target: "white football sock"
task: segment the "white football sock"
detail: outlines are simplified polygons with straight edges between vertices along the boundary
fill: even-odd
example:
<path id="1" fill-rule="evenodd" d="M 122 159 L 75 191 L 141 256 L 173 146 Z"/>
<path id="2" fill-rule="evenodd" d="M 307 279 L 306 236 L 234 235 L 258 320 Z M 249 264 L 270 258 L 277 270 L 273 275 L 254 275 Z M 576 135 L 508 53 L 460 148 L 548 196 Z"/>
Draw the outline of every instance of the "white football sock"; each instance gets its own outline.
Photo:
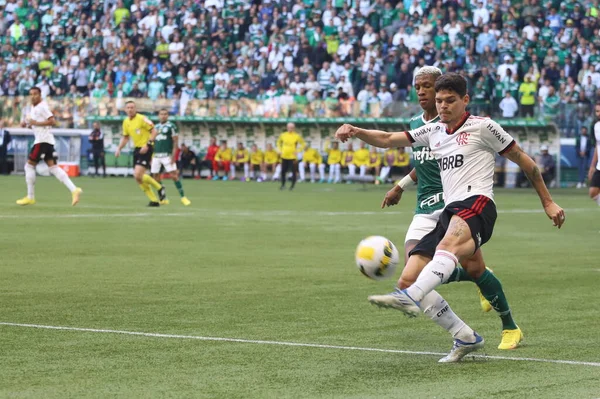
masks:
<path id="1" fill-rule="evenodd" d="M 52 175 L 53 175 L 61 182 L 72 192 L 76 191 L 76 187 L 72 182 L 65 171 L 56 165 L 53 166 L 49 168 L 49 170 Z"/>
<path id="2" fill-rule="evenodd" d="M 380 173 L 380 179 L 384 180 L 387 176 L 391 168 L 388 166 L 383 166 Z"/>
<path id="3" fill-rule="evenodd" d="M 302 161 L 300 161 L 298 166 L 299 168 L 299 176 L 301 181 L 305 180 L 305 163 Z"/>
<path id="4" fill-rule="evenodd" d="M 335 165 L 329 165 L 329 175 L 328 179 L 333 182 L 335 170 Z"/>
<path id="5" fill-rule="evenodd" d="M 281 170 L 281 164 L 277 164 L 276 168 L 275 169 L 274 176 L 273 174 L 272 180 L 278 180 L 280 176 Z"/>
<path id="6" fill-rule="evenodd" d="M 262 173 L 262 178 L 263 180 L 267 180 L 267 173 L 265 172 Z"/>
<path id="7" fill-rule="evenodd" d="M 425 267 L 419 275 L 415 283 L 406 290 L 409 296 L 416 301 L 421 301 L 423 297 L 440 285 L 448 280 L 448 279 L 458 263 L 458 260 L 455 255 L 447 251 L 441 250 L 437 250 L 432 260 Z"/>
<path id="8" fill-rule="evenodd" d="M 236 169 L 234 164 L 232 163 L 230 166 L 230 178 L 233 179 L 235 178 L 236 173 Z"/>
<path id="9" fill-rule="evenodd" d="M 360 176 L 363 177 L 366 175 L 366 171 L 367 167 L 366 165 L 361 165 L 360 168 Z"/>
<path id="10" fill-rule="evenodd" d="M 248 163 L 244 163 L 244 176 L 247 180 L 249 177 L 249 165 Z"/>
<path id="11" fill-rule="evenodd" d="M 455 338 L 459 339 L 464 342 L 474 342 L 475 340 L 474 331 L 461 319 L 456 315 L 441 295 L 437 291 L 433 290 L 422 299 L 419 306 L 423 313 L 431 318 L 434 322 L 447 331 Z"/>
<path id="12" fill-rule="evenodd" d="M 340 164 L 336 164 L 334 165 L 335 171 L 335 180 L 336 182 L 340 182 L 341 180 L 341 166 Z"/>
<path id="13" fill-rule="evenodd" d="M 319 174 L 320 180 L 325 180 L 325 164 L 319 164 L 318 168 L 319 170 Z"/>
<path id="14" fill-rule="evenodd" d="M 27 190 L 28 194 L 27 195 L 30 199 L 34 199 L 35 197 L 35 190 L 34 188 L 36 180 L 36 171 L 34 166 L 26 162 L 25 167 L 25 177 L 27 186 Z"/>
<path id="15" fill-rule="evenodd" d="M 352 164 L 350 164 L 348 165 L 349 177 L 354 177 L 356 174 L 356 165 Z"/>
<path id="16" fill-rule="evenodd" d="M 316 164 L 314 163 L 310 163 L 309 165 L 310 177 L 311 181 L 313 181 L 315 180 Z"/>
<path id="17" fill-rule="evenodd" d="M 593 199 L 599 206 L 600 204 L 600 194 L 595 197 Z"/>

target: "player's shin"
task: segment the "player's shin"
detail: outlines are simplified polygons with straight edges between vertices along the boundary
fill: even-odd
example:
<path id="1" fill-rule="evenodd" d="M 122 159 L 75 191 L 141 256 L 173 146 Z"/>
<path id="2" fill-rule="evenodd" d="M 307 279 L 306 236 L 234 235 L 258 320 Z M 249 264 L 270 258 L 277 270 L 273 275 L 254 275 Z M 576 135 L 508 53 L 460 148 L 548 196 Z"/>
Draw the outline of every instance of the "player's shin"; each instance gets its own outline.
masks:
<path id="1" fill-rule="evenodd" d="M 174 180 L 174 183 L 181 197 L 183 197 L 185 196 L 183 188 L 181 181 L 181 179 L 176 179 L 178 180 Z"/>
<path id="2" fill-rule="evenodd" d="M 142 182 L 147 185 L 152 187 L 157 190 L 160 190 L 162 186 L 160 186 L 162 185 L 150 176 L 151 175 L 144 174 L 142 178 Z"/>
<path id="3" fill-rule="evenodd" d="M 479 279 L 475 281 L 482 294 L 489 302 L 499 315 L 502 321 L 503 330 L 512 330 L 517 328 L 517 326 L 513 319 L 507 299 L 503 290 L 501 282 L 496 277 L 493 273 L 486 269 Z"/>
<path id="4" fill-rule="evenodd" d="M 244 175 L 245 179 L 249 179 L 249 177 L 250 165 L 248 163 L 244 163 Z"/>
<path id="5" fill-rule="evenodd" d="M 30 199 L 34 199 L 35 195 L 35 191 L 36 173 L 35 166 L 32 165 L 26 162 L 25 167 L 25 179 L 26 181 L 28 194 L 27 195 Z"/>
<path id="6" fill-rule="evenodd" d="M 57 166 L 58 165 L 53 165 L 53 166 L 49 168 L 50 173 L 53 175 L 61 182 L 72 192 L 76 191 L 76 187 L 72 182 L 65 171 Z"/>
<path id="7" fill-rule="evenodd" d="M 140 189 L 144 192 L 150 201 L 151 202 L 158 202 L 158 199 L 155 194 L 147 183 L 143 183 L 139 185 Z"/>
<path id="8" fill-rule="evenodd" d="M 461 319 L 455 314 L 448 304 L 438 292 L 434 290 L 421 299 L 419 306 L 423 313 L 433 320 L 437 324 L 451 334 L 453 338 L 470 343 L 475 341 L 474 331 Z"/>
<path id="9" fill-rule="evenodd" d="M 425 267 L 413 285 L 406 290 L 407 294 L 416 302 L 420 301 L 430 292 L 443 283 L 447 282 L 450 276 L 458 263 L 458 259 L 450 252 L 442 250 L 437 250 L 433 258 Z"/>

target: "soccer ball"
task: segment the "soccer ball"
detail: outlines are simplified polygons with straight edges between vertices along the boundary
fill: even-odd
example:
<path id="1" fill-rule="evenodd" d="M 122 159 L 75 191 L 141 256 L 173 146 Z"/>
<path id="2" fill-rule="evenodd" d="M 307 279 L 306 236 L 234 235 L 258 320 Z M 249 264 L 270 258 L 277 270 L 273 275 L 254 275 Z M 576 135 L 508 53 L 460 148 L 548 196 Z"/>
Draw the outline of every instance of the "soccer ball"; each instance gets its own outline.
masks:
<path id="1" fill-rule="evenodd" d="M 392 242 L 386 238 L 381 236 L 370 236 L 361 241 L 357 247 L 355 255 L 356 264 L 361 273 L 370 279 L 379 280 L 383 280 L 393 276 L 400 259 L 398 250 Z"/>

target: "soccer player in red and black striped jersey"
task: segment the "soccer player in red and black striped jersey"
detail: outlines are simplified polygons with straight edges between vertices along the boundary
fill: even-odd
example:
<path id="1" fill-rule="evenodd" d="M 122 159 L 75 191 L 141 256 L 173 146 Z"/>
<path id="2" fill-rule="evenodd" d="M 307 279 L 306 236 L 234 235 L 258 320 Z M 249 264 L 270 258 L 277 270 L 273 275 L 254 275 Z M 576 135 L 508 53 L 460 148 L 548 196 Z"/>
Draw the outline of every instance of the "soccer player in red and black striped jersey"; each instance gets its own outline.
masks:
<path id="1" fill-rule="evenodd" d="M 460 260 L 470 259 L 491 237 L 496 218 L 496 209 L 493 199 L 493 178 L 496 152 L 517 163 L 528 177 L 539 196 L 546 214 L 559 229 L 565 221 L 564 211 L 553 201 L 536 164 L 497 123 L 490 119 L 472 116 L 465 111 L 469 101 L 465 79 L 458 74 L 451 73 L 439 77 L 435 83 L 436 107 L 441 120 L 437 123 L 429 124 L 409 132 L 386 133 L 381 131 L 360 129 L 350 125 L 343 125 L 336 133 L 336 138 L 344 142 L 351 138 L 356 137 L 372 145 L 384 148 L 417 145 L 429 147 L 439 165 L 446 205 L 435 229 L 425 236 L 411 252 L 410 261 L 427 263 L 415 283 L 408 288 L 394 293 L 396 308 L 413 317 L 420 312 L 419 303 L 434 289 L 448 280 Z M 475 333 L 474 339 L 466 342 L 457 339 L 451 352 L 442 362 L 459 360 L 466 354 L 483 346 L 483 338 Z"/>

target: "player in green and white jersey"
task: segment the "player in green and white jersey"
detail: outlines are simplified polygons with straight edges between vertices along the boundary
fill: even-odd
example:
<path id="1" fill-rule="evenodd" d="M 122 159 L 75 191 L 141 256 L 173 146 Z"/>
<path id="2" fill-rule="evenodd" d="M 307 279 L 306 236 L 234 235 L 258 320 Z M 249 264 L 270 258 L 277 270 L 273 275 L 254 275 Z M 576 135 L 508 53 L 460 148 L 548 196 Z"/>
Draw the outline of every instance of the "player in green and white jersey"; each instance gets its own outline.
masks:
<path id="1" fill-rule="evenodd" d="M 396 205 L 400 200 L 405 187 L 417 182 L 417 201 L 415 214 L 406 234 L 405 243 L 405 257 L 406 265 L 398 282 L 398 287 L 403 290 L 415 282 L 424 265 L 408 261 L 409 253 L 424 236 L 434 229 L 445 205 L 443 197 L 443 188 L 438 164 L 428 147 L 413 147 L 414 169 L 387 193 L 381 207 Z M 484 311 L 489 311 L 493 308 L 497 311 L 502 321 L 502 340 L 498 349 L 515 349 L 522 340 L 522 333 L 512 318 L 511 312 L 500 282 L 486 267 L 480 249 L 468 260 L 463 263 L 463 268 L 456 268 L 449 281 L 472 281 L 478 285 L 481 305 Z M 430 123 L 439 122 L 435 101 L 435 81 L 442 73 L 437 67 L 424 67 L 415 75 L 415 87 L 419 96 L 419 102 L 424 112 L 410 120 L 410 128 L 415 129 Z M 393 307 L 393 294 L 368 297 L 370 301 L 378 306 Z M 445 361 L 458 361 L 465 353 L 451 353 Z M 443 320 L 438 320 L 440 316 L 423 309 L 435 321 L 443 327 Z M 466 270 L 472 271 L 472 277 Z"/>
<path id="2" fill-rule="evenodd" d="M 169 173 L 181 197 L 181 202 L 186 206 L 191 204 L 190 200 L 185 196 L 180 178 L 179 177 L 179 172 L 174 161 L 175 157 L 175 151 L 178 147 L 178 133 L 176 125 L 168 120 L 169 114 L 167 109 L 161 109 L 159 112 L 159 122 L 155 127 L 157 135 L 155 139 L 154 154 L 151 164 L 151 172 L 155 180 L 161 183 L 160 175 L 161 167 L 164 167 L 166 172 Z M 161 205 L 165 205 L 170 202 L 166 198 L 160 201 Z"/>

